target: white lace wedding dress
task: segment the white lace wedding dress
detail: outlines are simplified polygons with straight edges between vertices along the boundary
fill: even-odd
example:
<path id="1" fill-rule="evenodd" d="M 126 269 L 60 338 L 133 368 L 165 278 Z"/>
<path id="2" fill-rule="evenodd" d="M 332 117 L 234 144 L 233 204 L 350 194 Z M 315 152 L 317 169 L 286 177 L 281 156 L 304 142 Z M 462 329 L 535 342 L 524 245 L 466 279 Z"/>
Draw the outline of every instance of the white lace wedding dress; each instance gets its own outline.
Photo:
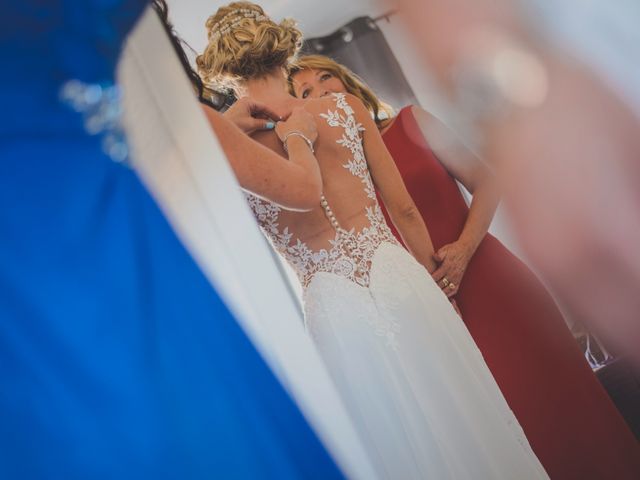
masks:
<path id="1" fill-rule="evenodd" d="M 548 478 L 499 390 L 474 342 L 449 302 L 427 272 L 396 240 L 386 224 L 375 198 L 375 192 L 364 154 L 360 127 L 343 95 L 335 95 L 336 109 L 323 116 L 332 127 L 342 128 L 344 133 L 338 142 L 345 147 L 348 158 L 343 167 L 360 178 L 366 195 L 375 202 L 366 212 L 369 226 L 358 231 L 343 229 L 324 198 L 322 203 L 336 236 L 329 249 L 312 250 L 291 231 L 279 225 L 280 207 L 249 194 L 249 202 L 263 230 L 273 245 L 295 270 L 304 286 L 305 322 L 338 388 L 381 477 L 395 480 L 414 479 L 502 479 L 517 480 Z"/>

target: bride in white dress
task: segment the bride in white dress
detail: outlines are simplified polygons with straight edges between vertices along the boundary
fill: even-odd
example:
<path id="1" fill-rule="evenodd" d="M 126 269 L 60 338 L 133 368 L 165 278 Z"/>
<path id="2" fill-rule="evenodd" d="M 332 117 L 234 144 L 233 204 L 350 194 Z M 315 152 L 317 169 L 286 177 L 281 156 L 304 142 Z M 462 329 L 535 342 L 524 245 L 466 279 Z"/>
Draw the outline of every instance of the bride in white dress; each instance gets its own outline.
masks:
<path id="1" fill-rule="evenodd" d="M 197 61 L 200 73 L 209 84 L 232 86 L 238 96 L 247 95 L 267 105 L 284 118 L 292 109 L 302 106 L 317 118 L 318 137 L 315 145 L 300 131 L 279 138 L 280 131 L 255 133 L 254 138 L 280 154 L 295 142 L 307 144 L 318 160 L 323 180 L 323 194 L 316 207 L 307 212 L 290 212 L 273 203 L 248 194 L 249 203 L 264 233 L 297 274 L 304 289 L 305 323 L 335 382 L 382 479 L 502 479 L 517 480 L 547 478 L 468 332 L 446 297 L 428 274 L 433 250 L 426 229 L 365 106 L 355 97 L 340 94 L 315 100 L 302 101 L 287 95 L 284 68 L 300 47 L 301 35 L 292 21 L 272 22 L 258 5 L 238 1 L 220 9 L 206 22 L 210 43 Z M 412 255 L 399 245 L 385 222 L 376 199 L 377 189 Z"/>

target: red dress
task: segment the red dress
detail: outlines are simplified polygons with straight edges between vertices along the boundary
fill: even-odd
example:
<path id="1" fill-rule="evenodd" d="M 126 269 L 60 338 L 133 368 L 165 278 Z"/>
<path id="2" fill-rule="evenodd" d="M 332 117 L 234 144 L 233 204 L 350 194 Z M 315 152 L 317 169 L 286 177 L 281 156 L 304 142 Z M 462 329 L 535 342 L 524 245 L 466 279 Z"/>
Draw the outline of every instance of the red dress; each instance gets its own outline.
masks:
<path id="1" fill-rule="evenodd" d="M 640 448 L 621 416 L 585 361 L 559 310 L 546 290 L 529 269 L 491 235 L 487 233 L 469 264 L 456 296 L 465 323 L 483 355 L 492 373 L 529 439 L 530 443 L 552 480 L 587 479 L 640 479 Z M 455 181 L 431 151 L 409 107 L 405 107 L 382 138 L 394 159 L 408 189 L 427 226 L 436 250 L 458 238 L 467 219 L 468 207 Z"/>

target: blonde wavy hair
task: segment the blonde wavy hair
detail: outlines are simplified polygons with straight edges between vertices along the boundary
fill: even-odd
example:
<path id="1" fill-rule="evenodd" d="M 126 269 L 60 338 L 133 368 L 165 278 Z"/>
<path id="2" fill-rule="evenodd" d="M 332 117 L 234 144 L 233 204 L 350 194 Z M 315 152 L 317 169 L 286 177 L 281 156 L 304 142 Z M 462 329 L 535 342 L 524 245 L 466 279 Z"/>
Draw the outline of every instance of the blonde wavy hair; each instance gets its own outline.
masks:
<path id="1" fill-rule="evenodd" d="M 208 44 L 203 53 L 196 58 L 196 63 L 199 74 L 206 85 L 216 90 L 231 90 L 238 96 L 242 96 L 242 85 L 248 80 L 265 77 L 278 68 L 286 68 L 291 60 L 295 58 L 302 45 L 302 33 L 292 19 L 285 19 L 278 24 L 266 16 L 264 10 L 258 5 L 248 2 L 233 2 L 218 9 L 205 23 L 208 35 Z"/>
<path id="2" fill-rule="evenodd" d="M 383 128 L 395 114 L 394 110 L 390 105 L 379 99 L 370 87 L 357 75 L 343 65 L 326 56 L 318 55 L 308 55 L 299 58 L 289 64 L 288 81 L 289 90 L 292 95 L 296 96 L 293 80 L 297 73 L 307 70 L 320 70 L 329 72 L 339 79 L 344 85 L 348 93 L 358 97 L 372 114 L 375 121 L 379 128 Z"/>

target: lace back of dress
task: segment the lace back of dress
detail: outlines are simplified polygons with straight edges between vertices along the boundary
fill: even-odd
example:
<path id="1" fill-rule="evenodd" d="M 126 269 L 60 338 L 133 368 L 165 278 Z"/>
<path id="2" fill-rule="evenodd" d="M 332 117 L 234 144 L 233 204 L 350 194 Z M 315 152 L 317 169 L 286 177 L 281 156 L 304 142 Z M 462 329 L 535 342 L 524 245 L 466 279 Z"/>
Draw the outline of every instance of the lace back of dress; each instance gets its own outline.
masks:
<path id="1" fill-rule="evenodd" d="M 372 259 L 376 249 L 382 242 L 398 243 L 386 223 L 376 199 L 375 189 L 366 161 L 361 133 L 364 129 L 356 120 L 353 110 L 343 94 L 334 94 L 336 109 L 321 115 L 331 127 L 342 128 L 344 133 L 336 142 L 350 151 L 349 160 L 342 166 L 353 175 L 361 179 L 366 196 L 374 201 L 372 205 L 365 208 L 368 226 L 356 233 L 355 228 L 348 230 L 341 226 L 325 196 L 321 196 L 321 204 L 328 221 L 335 232 L 330 249 L 312 250 L 286 227 L 281 231 L 279 224 L 280 207 L 250 194 L 247 195 L 248 201 L 262 229 L 278 252 L 284 257 L 296 272 L 302 284 L 306 288 L 315 274 L 322 272 L 330 273 L 344 277 L 363 287 L 368 287 Z"/>

